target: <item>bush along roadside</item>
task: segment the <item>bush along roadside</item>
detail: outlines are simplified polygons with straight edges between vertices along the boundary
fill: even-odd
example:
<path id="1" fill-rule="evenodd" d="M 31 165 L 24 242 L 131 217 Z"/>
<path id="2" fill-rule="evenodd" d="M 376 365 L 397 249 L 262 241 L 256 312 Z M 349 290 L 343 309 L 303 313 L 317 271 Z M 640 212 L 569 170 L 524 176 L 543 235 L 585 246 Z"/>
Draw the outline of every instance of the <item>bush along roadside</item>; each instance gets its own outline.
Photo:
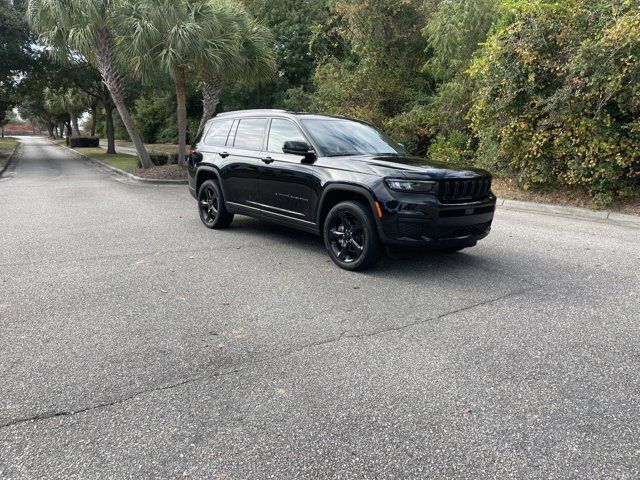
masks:
<path id="1" fill-rule="evenodd" d="M 176 153 L 154 152 L 150 152 L 150 157 L 155 166 L 174 165 L 178 164 L 178 154 Z M 142 167 L 141 163 L 138 161 L 138 167 Z"/>
<path id="2" fill-rule="evenodd" d="M 489 39 L 472 68 L 473 75 L 478 87 L 471 112 L 473 127 L 479 138 L 478 163 L 512 178 L 525 189 L 548 187 L 585 189 L 596 206 L 604 206 L 640 194 L 640 96 L 637 90 L 637 80 L 640 75 L 640 13 L 632 1 L 618 4 L 602 0 L 570 0 L 552 3 L 539 1 L 514 1 L 505 12 L 506 21 Z"/>

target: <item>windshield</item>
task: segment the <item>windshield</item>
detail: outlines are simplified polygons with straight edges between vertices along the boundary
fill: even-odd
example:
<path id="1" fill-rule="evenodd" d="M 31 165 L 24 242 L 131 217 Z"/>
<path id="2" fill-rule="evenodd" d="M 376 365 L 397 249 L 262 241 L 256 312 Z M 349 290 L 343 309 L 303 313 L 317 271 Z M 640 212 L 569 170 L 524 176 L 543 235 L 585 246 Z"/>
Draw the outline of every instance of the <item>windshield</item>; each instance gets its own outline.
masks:
<path id="1" fill-rule="evenodd" d="M 367 154 L 401 155 L 406 153 L 404 149 L 384 134 L 370 126 L 356 121 L 337 119 L 302 119 L 302 123 L 321 151 L 320 156 L 333 156 Z"/>

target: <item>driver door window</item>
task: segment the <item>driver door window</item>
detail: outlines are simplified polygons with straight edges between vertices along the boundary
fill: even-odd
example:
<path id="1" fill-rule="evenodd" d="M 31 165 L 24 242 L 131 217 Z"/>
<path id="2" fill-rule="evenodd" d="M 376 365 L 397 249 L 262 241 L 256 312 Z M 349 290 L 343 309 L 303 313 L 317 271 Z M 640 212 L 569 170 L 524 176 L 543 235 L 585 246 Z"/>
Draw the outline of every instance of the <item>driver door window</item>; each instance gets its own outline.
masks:
<path id="1" fill-rule="evenodd" d="M 307 139 L 303 135 L 300 130 L 293 122 L 284 119 L 274 118 L 271 123 L 267 151 L 275 153 L 283 154 L 283 146 L 286 141 L 298 141 L 307 142 Z"/>

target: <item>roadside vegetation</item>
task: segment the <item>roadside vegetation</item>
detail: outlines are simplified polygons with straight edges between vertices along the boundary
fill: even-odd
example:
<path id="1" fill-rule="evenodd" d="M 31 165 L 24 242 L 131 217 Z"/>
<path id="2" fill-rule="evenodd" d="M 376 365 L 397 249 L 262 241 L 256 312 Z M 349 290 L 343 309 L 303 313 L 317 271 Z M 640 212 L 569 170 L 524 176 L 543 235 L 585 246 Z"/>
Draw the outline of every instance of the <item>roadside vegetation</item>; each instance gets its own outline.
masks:
<path id="1" fill-rule="evenodd" d="M 9 156 L 13 151 L 18 142 L 16 139 L 9 137 L 4 138 L 0 139 L 0 168 L 4 166 L 5 163 Z"/>
<path id="2" fill-rule="evenodd" d="M 8 167 L 8 161 L 10 156 L 14 150 L 18 142 L 17 140 L 10 137 L 2 137 L 0 140 L 0 176 L 2 176 Z"/>
<path id="3" fill-rule="evenodd" d="M 104 149 L 98 148 L 78 148 L 77 150 L 83 154 L 90 157 L 103 162 L 111 166 L 124 170 L 137 167 L 138 163 L 137 157 L 129 154 L 108 154 Z"/>
<path id="4" fill-rule="evenodd" d="M 116 140 L 135 146 L 143 168 L 156 164 L 147 145 L 170 144 L 179 164 L 203 122 L 217 112 L 246 108 L 277 108 L 352 116 L 371 122 L 405 144 L 412 153 L 446 162 L 473 164 L 495 173 L 497 193 L 531 199 L 556 199 L 595 207 L 640 204 L 640 11 L 637 0 L 221 0 L 123 0 L 111 3 L 98 0 L 0 0 L 5 50 L 0 51 L 1 113 L 18 106 L 22 120 L 39 124 L 52 137 L 80 134 L 107 137 L 108 152 L 115 154 Z"/>

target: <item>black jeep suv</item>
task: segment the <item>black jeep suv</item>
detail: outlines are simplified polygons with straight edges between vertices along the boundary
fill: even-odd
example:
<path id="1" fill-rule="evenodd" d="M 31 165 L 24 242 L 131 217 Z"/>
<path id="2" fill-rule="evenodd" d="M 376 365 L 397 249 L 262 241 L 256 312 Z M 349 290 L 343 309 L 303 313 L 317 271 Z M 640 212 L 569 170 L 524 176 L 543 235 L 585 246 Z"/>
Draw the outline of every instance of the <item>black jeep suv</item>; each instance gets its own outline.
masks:
<path id="1" fill-rule="evenodd" d="M 252 110 L 220 114 L 208 122 L 191 149 L 189 159 L 189 190 L 198 201 L 200 218 L 207 227 L 217 229 L 229 226 L 235 213 L 257 217 L 322 235 L 331 259 L 342 268 L 352 270 L 364 269 L 376 264 L 382 245 L 417 246 L 453 252 L 474 245 L 489 234 L 494 214 L 496 199 L 491 191 L 491 175 L 485 171 L 472 168 L 458 168 L 408 155 L 403 147 L 366 123 L 349 119 L 271 110 Z"/>

